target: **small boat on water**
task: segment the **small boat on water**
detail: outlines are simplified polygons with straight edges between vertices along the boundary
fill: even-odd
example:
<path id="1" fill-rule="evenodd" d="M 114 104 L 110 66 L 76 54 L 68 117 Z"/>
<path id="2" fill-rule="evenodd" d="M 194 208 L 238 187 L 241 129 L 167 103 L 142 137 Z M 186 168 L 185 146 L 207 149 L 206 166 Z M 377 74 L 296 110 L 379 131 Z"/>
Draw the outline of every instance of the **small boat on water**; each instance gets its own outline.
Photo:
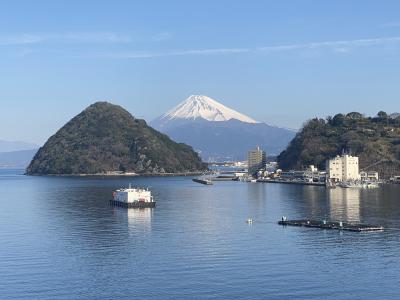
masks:
<path id="1" fill-rule="evenodd" d="M 366 188 L 379 188 L 379 183 L 377 182 L 370 182 L 366 183 Z"/>
<path id="2" fill-rule="evenodd" d="M 348 181 L 349 182 L 340 182 L 338 185 L 343 188 L 377 188 L 379 187 L 379 183 L 377 182 L 366 182 L 356 181 L 352 182 Z"/>
<path id="3" fill-rule="evenodd" d="M 205 185 L 213 185 L 213 181 L 212 183 L 211 179 L 201 178 L 193 178 L 192 181 Z"/>
<path id="4" fill-rule="evenodd" d="M 129 184 L 129 188 L 124 188 L 118 189 L 112 193 L 113 198 L 110 200 L 110 204 L 114 206 L 119 206 L 127 208 L 151 208 L 155 207 L 156 202 L 154 200 L 150 190 L 146 189 L 138 188 L 132 188 Z"/>
<path id="5" fill-rule="evenodd" d="M 326 188 L 331 189 L 337 188 L 336 187 L 336 186 L 335 182 L 329 180 L 327 181 L 326 182 Z"/>

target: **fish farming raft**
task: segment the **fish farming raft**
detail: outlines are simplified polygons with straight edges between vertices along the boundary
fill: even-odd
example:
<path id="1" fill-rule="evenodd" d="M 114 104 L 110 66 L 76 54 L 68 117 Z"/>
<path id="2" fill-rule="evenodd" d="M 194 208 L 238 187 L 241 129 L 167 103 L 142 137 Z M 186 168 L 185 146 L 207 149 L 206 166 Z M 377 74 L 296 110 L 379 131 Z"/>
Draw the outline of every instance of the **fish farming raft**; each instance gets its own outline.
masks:
<path id="1" fill-rule="evenodd" d="M 336 221 L 316 220 L 307 219 L 297 220 L 287 220 L 284 216 L 281 221 L 278 222 L 279 225 L 288 226 L 295 226 L 311 228 L 332 229 L 359 232 L 381 231 L 385 229 L 383 226 L 372 225 L 359 223 L 349 222 Z"/>

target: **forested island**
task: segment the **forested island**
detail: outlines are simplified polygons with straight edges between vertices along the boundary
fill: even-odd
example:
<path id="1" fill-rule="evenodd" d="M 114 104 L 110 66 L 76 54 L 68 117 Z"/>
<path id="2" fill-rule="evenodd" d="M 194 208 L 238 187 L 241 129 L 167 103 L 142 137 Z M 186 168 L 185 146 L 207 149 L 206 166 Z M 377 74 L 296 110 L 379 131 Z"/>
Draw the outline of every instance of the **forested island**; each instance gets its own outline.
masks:
<path id="1" fill-rule="evenodd" d="M 325 169 L 325 161 L 329 158 L 333 157 L 344 152 L 359 156 L 360 169 L 373 169 L 379 172 L 383 177 L 387 177 L 395 173 L 400 171 L 400 116 L 396 114 L 389 115 L 381 110 L 376 117 L 366 117 L 360 113 L 356 112 L 352 112 L 347 114 L 338 114 L 333 117 L 327 117 L 326 119 L 316 118 L 307 122 L 290 143 L 287 149 L 278 155 L 278 161 L 279 167 L 285 170 L 296 169 L 302 169 L 308 165 L 312 164 L 321 169 Z"/>
<path id="2" fill-rule="evenodd" d="M 146 173 L 155 174 L 204 171 L 208 168 L 201 160 L 196 152 L 188 145 L 174 142 L 166 135 L 159 132 L 148 126 L 144 120 L 135 118 L 127 111 L 121 107 L 107 102 L 97 102 L 76 116 L 60 129 L 57 133 L 50 137 L 43 147 L 37 152 L 26 171 L 29 175 L 94 174 L 116 172 L 132 172 L 140 174 Z"/>

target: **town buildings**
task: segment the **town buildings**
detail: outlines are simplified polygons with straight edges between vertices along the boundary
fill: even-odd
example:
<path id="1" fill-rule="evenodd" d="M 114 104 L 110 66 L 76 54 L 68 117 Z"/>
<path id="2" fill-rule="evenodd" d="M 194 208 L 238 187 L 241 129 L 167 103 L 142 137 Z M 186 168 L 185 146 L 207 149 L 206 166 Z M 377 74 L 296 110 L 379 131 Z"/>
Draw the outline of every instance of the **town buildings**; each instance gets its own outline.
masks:
<path id="1" fill-rule="evenodd" d="M 257 146 L 257 148 L 253 150 L 248 151 L 248 173 L 249 175 L 253 175 L 257 173 L 260 169 L 265 168 L 266 162 L 266 152 L 262 150 Z"/>

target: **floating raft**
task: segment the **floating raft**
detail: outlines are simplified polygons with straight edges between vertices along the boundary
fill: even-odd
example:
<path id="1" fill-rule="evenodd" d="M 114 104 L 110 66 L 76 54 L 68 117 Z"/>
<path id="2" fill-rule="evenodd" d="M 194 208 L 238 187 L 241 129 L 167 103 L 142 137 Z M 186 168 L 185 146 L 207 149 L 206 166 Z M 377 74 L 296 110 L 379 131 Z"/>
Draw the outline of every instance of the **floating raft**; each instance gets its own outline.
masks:
<path id="1" fill-rule="evenodd" d="M 328 221 L 314 220 L 307 219 L 303 220 L 282 220 L 277 223 L 284 226 L 296 226 L 312 228 L 331 229 L 343 230 L 359 232 L 378 231 L 382 231 L 385 227 L 372 225 L 357 223 L 346 222 L 336 221 Z"/>

